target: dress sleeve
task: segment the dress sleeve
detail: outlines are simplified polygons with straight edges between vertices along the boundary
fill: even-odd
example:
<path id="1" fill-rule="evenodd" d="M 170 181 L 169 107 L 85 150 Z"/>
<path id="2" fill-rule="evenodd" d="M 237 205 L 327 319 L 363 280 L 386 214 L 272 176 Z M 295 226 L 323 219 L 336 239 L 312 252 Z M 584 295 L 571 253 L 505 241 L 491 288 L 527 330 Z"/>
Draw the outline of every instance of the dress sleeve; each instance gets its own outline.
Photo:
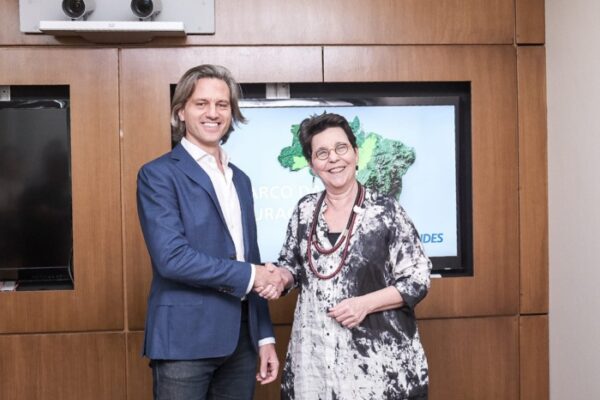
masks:
<path id="1" fill-rule="evenodd" d="M 430 286 L 430 274 L 432 266 L 431 262 L 425 253 L 417 231 L 404 209 L 396 202 L 394 204 L 394 211 L 395 217 L 392 223 L 395 225 L 391 227 L 392 236 L 390 243 L 390 260 L 393 267 L 393 273 L 395 280 L 395 286 L 400 293 L 407 306 L 414 308 L 426 295 Z"/>
<path id="2" fill-rule="evenodd" d="M 297 205 L 289 221 L 286 232 L 286 237 L 277 262 L 279 266 L 287 269 L 292 275 L 294 279 L 294 283 L 290 289 L 297 287 L 299 283 L 300 273 L 303 262 L 300 247 L 301 238 L 299 237 L 300 207 Z"/>

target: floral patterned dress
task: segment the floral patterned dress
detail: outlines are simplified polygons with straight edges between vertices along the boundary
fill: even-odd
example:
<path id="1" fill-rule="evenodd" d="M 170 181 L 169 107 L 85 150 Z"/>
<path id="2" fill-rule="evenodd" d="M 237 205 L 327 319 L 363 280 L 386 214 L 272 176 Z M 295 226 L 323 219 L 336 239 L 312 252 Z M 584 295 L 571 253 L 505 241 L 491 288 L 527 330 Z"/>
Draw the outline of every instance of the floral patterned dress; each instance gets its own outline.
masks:
<path id="1" fill-rule="evenodd" d="M 300 292 L 294 315 L 294 322 L 282 377 L 282 399 L 311 400 L 426 399 L 428 389 L 428 366 L 417 328 L 413 307 L 427 295 L 430 282 L 431 263 L 425 254 L 417 232 L 404 210 L 395 199 L 367 189 L 363 205 L 358 211 L 346 259 L 339 273 L 330 279 L 319 279 L 309 268 L 307 257 L 308 235 L 320 194 L 309 194 L 300 200 L 288 224 L 286 242 L 282 249 L 278 263 L 290 271 Z M 406 305 L 401 308 L 369 314 L 360 325 L 352 329 L 345 328 L 334 319 L 327 316 L 327 310 L 344 299 L 362 295 L 393 285 L 399 291 Z M 320 274 L 327 275 L 336 270 L 341 261 L 344 245 L 330 255 L 320 254 L 313 245 L 310 250 L 313 266 Z M 324 202 L 317 216 L 316 233 L 313 240 L 326 249 L 333 248 L 328 238 L 328 229 L 323 214 L 327 207 Z"/>

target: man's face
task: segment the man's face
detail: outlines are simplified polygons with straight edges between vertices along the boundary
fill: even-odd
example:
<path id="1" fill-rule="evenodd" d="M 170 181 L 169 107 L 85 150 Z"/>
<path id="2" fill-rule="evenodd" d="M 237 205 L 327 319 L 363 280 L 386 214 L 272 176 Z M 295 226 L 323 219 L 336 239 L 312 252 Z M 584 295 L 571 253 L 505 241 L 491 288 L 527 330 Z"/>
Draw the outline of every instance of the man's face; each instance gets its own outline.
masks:
<path id="1" fill-rule="evenodd" d="M 232 122 L 232 113 L 230 99 L 230 92 L 226 83 L 220 79 L 212 78 L 201 78 L 196 83 L 194 91 L 184 106 L 178 113 L 179 118 L 185 122 L 186 128 L 185 138 L 206 151 L 211 151 L 218 148 L 221 139 L 227 132 Z"/>

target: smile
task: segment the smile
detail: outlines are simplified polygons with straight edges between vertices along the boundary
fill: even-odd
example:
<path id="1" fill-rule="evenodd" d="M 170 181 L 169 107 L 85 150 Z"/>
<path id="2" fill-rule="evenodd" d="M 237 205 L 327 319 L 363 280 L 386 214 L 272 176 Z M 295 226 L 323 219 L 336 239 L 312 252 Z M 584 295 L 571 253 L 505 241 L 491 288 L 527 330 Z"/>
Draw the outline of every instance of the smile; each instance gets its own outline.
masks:
<path id="1" fill-rule="evenodd" d="M 342 172 L 345 168 L 345 166 L 339 166 L 341 167 L 336 167 L 328 170 L 329 173 L 337 173 Z"/>

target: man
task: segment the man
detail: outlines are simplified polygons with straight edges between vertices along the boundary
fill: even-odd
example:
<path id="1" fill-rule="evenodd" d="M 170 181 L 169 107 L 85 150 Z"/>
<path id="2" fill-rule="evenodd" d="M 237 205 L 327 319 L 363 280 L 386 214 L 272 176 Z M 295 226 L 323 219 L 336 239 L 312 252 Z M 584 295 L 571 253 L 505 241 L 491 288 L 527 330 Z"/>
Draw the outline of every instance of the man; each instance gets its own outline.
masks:
<path id="1" fill-rule="evenodd" d="M 233 130 L 233 123 L 246 122 L 238 106 L 239 87 L 228 70 L 221 66 L 201 65 L 186 71 L 177 85 L 172 102 L 171 119 L 173 139 L 180 142 L 170 152 L 143 166 L 138 175 L 138 211 L 142 229 L 152 262 L 153 276 L 148 303 L 143 354 L 152 360 L 154 399 L 252 399 L 254 389 L 257 353 L 261 361 L 256 379 L 263 384 L 275 381 L 279 365 L 275 351 L 273 331 L 266 301 L 250 289 L 260 290 L 262 296 L 274 299 L 283 288 L 282 277 L 271 264 L 264 266 L 252 264 L 260 262 L 250 180 L 241 170 L 229 163 L 227 155 L 221 147 Z"/>

